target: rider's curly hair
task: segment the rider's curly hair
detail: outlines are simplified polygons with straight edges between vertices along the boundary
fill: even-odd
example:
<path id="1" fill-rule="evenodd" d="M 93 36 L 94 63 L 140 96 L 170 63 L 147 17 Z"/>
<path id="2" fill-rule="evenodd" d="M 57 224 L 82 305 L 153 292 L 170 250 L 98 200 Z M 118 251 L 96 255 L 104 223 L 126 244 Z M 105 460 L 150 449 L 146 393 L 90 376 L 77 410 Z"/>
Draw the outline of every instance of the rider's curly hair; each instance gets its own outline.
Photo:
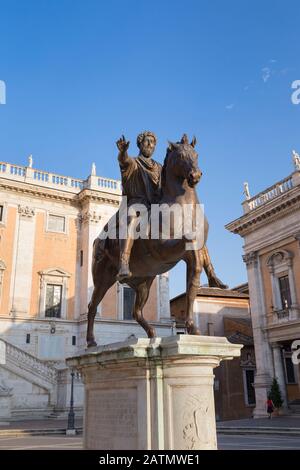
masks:
<path id="1" fill-rule="evenodd" d="M 140 133 L 137 138 L 137 145 L 139 149 L 142 142 L 146 136 L 150 136 L 154 138 L 155 142 L 155 146 L 157 142 L 157 140 L 156 136 L 153 132 L 149 131 L 145 131 L 141 133 Z"/>

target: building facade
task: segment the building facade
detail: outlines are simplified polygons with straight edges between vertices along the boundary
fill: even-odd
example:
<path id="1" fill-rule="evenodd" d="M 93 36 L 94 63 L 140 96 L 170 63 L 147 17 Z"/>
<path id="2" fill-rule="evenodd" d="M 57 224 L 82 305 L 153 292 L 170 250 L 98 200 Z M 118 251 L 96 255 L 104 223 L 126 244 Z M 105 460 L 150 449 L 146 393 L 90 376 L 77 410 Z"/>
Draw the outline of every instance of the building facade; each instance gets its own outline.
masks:
<path id="1" fill-rule="evenodd" d="M 255 378 L 256 407 L 254 417 L 266 416 L 266 402 L 272 379 L 276 377 L 279 383 L 286 411 L 296 410 L 300 400 L 299 364 L 293 359 L 293 349 L 294 341 L 300 338 L 300 167 L 295 164 L 295 172 L 252 198 L 247 191 L 247 198 L 243 203 L 244 214 L 239 218 L 225 226 L 230 232 L 240 235 L 244 240 L 244 254 L 243 258 L 247 268 L 256 359 L 257 372 Z"/>
<path id="2" fill-rule="evenodd" d="M 251 417 L 255 403 L 255 395 L 253 386 L 255 370 L 255 358 L 251 320 L 249 310 L 249 297 L 246 286 L 240 286 L 239 290 L 224 290 L 216 288 L 199 287 L 194 305 L 194 320 L 203 335 L 227 337 L 230 342 L 243 345 L 241 352 L 241 357 L 222 362 L 219 367 L 215 369 L 214 393 L 215 397 L 216 416 L 218 420 L 237 419 Z M 170 300 L 171 312 L 172 316 L 176 322 L 178 332 L 184 325 L 184 317 L 186 298 L 184 293 Z"/>
<path id="3" fill-rule="evenodd" d="M 87 308 L 93 288 L 91 266 L 93 242 L 109 219 L 118 210 L 122 193 L 120 181 L 97 176 L 94 165 L 86 181 L 34 169 L 30 160 L 27 167 L 0 162 L 0 337 L 2 341 L 0 348 L 0 369 L 3 389 L 13 389 L 12 410 L 34 407 L 38 403 L 56 405 L 59 400 L 50 382 L 58 388 L 58 382 L 64 383 L 65 378 L 58 379 L 65 358 L 86 347 Z M 123 340 L 132 334 L 143 336 L 145 331 L 132 319 L 133 291 L 127 286 L 116 283 L 108 292 L 99 306 L 95 322 L 95 335 L 99 345 Z M 169 302 L 168 273 L 157 277 L 152 286 L 149 298 L 144 310 L 145 317 L 156 327 L 158 334 L 162 336 L 170 334 L 171 324 Z M 28 398 L 19 395 L 18 388 L 28 391 Z M 37 380 L 39 367 L 45 381 Z"/>

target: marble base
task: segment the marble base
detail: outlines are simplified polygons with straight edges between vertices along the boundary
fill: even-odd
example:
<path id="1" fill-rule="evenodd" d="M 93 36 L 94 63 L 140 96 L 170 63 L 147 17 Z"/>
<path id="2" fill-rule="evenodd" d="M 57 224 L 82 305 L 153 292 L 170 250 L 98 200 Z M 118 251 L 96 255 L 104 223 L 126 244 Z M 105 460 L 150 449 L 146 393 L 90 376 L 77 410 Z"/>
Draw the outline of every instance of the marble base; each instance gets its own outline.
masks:
<path id="1" fill-rule="evenodd" d="M 133 339 L 128 341 L 89 349 L 76 356 L 66 360 L 68 366 L 77 369 L 82 375 L 85 388 L 84 440 L 84 449 L 113 450 L 133 449 L 144 450 L 184 450 L 217 449 L 215 412 L 213 386 L 214 378 L 213 369 L 219 365 L 220 361 L 239 356 L 242 345 L 230 344 L 226 338 L 188 335 L 179 335 L 170 337 L 150 339 L 146 338 Z"/>

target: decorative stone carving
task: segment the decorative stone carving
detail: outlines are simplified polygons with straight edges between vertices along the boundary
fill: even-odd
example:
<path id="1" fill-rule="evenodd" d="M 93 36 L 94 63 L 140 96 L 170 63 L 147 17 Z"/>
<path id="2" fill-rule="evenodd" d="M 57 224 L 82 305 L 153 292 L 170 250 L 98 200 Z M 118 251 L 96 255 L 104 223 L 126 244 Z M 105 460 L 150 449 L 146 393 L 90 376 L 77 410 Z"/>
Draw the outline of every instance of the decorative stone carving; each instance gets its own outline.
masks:
<path id="1" fill-rule="evenodd" d="M 246 264 L 247 268 L 251 266 L 257 266 L 258 262 L 258 253 L 255 251 L 248 253 L 242 256 L 243 260 Z"/>
<path id="2" fill-rule="evenodd" d="M 26 217 L 30 218 L 34 216 L 35 214 L 35 209 L 33 208 L 32 207 L 19 205 L 18 207 L 18 211 L 21 217 Z"/>
<path id="3" fill-rule="evenodd" d="M 292 260 L 293 254 L 286 250 L 281 250 L 279 251 L 274 253 L 268 258 L 267 265 L 270 267 L 274 267 L 277 265 L 284 263 L 290 264 L 290 263 Z"/>
<path id="4" fill-rule="evenodd" d="M 86 211 L 86 212 L 82 214 L 82 222 L 85 223 L 89 222 L 90 223 L 99 223 L 101 219 L 101 215 L 97 214 L 96 211 Z"/>
<path id="5" fill-rule="evenodd" d="M 190 450 L 194 450 L 200 448 L 202 442 L 204 437 L 206 446 L 209 444 L 209 437 L 207 434 L 206 439 L 203 433 L 203 421 L 205 420 L 205 416 L 211 415 L 210 405 L 211 407 L 211 403 L 207 398 L 202 398 L 196 395 L 191 394 L 186 400 L 186 404 L 183 413 L 183 440 L 185 443 L 185 449 Z"/>
<path id="6" fill-rule="evenodd" d="M 294 236 L 297 241 L 298 241 L 300 247 L 300 232 L 299 232 L 294 235 Z"/>

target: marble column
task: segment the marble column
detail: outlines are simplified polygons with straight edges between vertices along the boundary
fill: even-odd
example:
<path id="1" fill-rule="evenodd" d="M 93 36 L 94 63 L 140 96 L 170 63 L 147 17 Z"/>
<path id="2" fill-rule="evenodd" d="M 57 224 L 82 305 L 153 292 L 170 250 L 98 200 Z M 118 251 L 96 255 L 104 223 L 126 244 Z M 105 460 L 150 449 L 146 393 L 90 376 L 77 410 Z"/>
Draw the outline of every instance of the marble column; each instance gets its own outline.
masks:
<path id="1" fill-rule="evenodd" d="M 15 243 L 13 267 L 13 270 L 11 278 L 11 291 L 10 295 L 11 303 L 11 314 L 21 314 L 26 315 L 29 313 L 32 278 L 32 273 L 35 235 L 35 209 L 31 207 L 19 205 L 18 208 L 18 216 Z"/>
<path id="2" fill-rule="evenodd" d="M 298 314 L 299 306 L 297 300 L 296 286 L 294 273 L 293 266 L 293 259 L 289 257 L 288 262 L 288 276 L 290 288 L 291 299 L 291 303 L 290 312 L 291 312 L 290 317 L 291 320 L 297 320 L 298 318 Z"/>
<path id="3" fill-rule="evenodd" d="M 287 409 L 288 403 L 286 385 L 284 368 L 283 361 L 281 346 L 277 343 L 272 343 L 273 356 L 274 360 L 274 374 L 277 379 L 281 393 L 282 399 L 283 399 L 283 403 L 282 407 L 283 409 Z"/>
<path id="4" fill-rule="evenodd" d="M 169 273 L 167 272 L 157 276 L 157 304 L 158 320 L 161 321 L 170 322 L 171 320 L 170 304 L 169 287 Z"/>
<path id="5" fill-rule="evenodd" d="M 265 405 L 273 376 L 273 362 L 270 347 L 264 331 L 266 324 L 266 316 L 261 279 L 259 268 L 259 257 L 257 252 L 251 252 L 244 255 L 243 259 L 246 264 L 247 268 L 250 298 L 251 312 L 256 362 L 256 373 L 254 383 L 256 401 L 256 405 L 253 414 L 254 418 L 266 417 L 267 414 Z"/>

